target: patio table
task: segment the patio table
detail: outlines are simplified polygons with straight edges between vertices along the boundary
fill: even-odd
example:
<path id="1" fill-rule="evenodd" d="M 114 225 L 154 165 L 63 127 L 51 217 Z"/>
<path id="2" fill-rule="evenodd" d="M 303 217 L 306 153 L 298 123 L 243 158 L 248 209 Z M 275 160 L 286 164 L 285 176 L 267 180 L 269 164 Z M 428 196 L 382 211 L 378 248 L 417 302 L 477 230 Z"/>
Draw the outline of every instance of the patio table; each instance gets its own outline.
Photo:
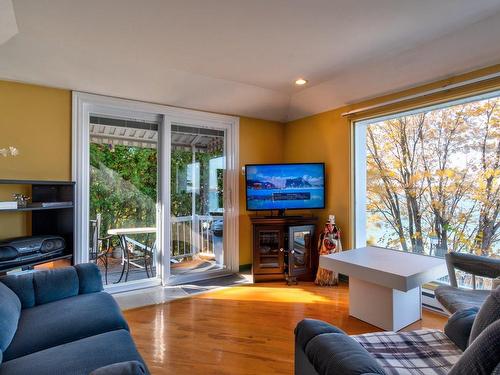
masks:
<path id="1" fill-rule="evenodd" d="M 107 233 L 110 235 L 114 235 L 118 236 L 122 250 L 122 269 L 120 277 L 115 283 L 120 283 L 125 274 L 125 282 L 127 282 L 129 273 L 130 265 L 131 264 L 136 267 L 140 268 L 144 268 L 149 279 L 148 263 L 146 252 L 148 251 L 148 247 L 149 239 L 150 234 L 156 233 L 156 227 L 140 227 L 138 228 L 121 228 L 109 229 Z M 145 247 L 144 250 L 145 254 L 144 259 L 144 267 L 132 261 L 131 260 L 129 245 L 129 240 L 126 235 L 136 235 L 138 234 L 147 234 Z M 149 247 L 152 251 L 153 246 Z M 152 272 L 152 266 L 150 266 Z"/>

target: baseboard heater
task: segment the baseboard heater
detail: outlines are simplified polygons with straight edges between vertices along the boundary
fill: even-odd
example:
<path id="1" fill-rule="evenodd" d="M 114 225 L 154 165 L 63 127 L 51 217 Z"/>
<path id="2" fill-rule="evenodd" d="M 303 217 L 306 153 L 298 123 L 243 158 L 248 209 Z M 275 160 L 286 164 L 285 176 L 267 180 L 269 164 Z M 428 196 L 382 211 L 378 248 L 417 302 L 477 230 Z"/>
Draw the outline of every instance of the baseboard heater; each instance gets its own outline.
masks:
<path id="1" fill-rule="evenodd" d="M 426 289 L 422 288 L 422 307 L 435 312 L 446 315 L 449 315 L 443 308 L 439 302 L 436 299 L 433 291 L 429 289 Z"/>

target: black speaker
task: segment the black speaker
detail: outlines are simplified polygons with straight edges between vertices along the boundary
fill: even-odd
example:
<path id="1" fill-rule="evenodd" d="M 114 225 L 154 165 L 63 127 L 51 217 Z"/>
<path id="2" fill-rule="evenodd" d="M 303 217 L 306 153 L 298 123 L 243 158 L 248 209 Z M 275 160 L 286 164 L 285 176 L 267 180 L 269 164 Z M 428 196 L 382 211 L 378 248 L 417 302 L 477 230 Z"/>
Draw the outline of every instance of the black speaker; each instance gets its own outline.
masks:
<path id="1" fill-rule="evenodd" d="M 43 253 L 47 253 L 65 249 L 65 242 L 63 238 L 57 237 L 51 237 L 53 238 L 48 238 L 43 240 L 40 250 Z"/>
<path id="2" fill-rule="evenodd" d="M 0 244 L 0 262 L 3 262 L 16 259 L 19 255 L 19 254 L 16 248 L 12 246 L 8 245 Z"/>
<path id="3" fill-rule="evenodd" d="M 29 259 L 35 259 L 49 255 L 58 253 L 62 253 L 65 249 L 65 239 L 59 236 L 45 235 L 39 236 L 32 236 L 12 238 L 11 239 L 0 242 L 0 263 L 5 262 L 21 261 Z"/>

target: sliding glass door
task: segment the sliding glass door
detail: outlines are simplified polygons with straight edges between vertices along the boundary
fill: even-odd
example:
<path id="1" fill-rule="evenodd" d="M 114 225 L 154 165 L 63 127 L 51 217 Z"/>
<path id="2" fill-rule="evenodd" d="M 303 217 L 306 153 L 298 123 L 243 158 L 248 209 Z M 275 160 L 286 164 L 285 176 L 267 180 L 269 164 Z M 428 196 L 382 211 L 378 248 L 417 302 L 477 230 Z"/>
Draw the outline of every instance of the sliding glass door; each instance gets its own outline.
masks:
<path id="1" fill-rule="evenodd" d="M 208 127 L 188 125 L 179 123 L 171 123 L 171 196 L 170 208 L 171 212 L 171 239 L 170 280 L 181 280 L 187 277 L 194 278 L 224 269 L 224 192 L 226 161 L 225 152 L 225 131 L 220 129 Z"/>
<path id="2" fill-rule="evenodd" d="M 171 284 L 205 278 L 224 273 L 238 271 L 238 120 L 232 117 L 74 92 L 73 121 L 73 175 L 77 183 L 76 212 L 77 231 L 75 242 L 75 262 L 93 262 L 98 265 L 108 288 L 121 290 L 161 284 Z"/>
<path id="3" fill-rule="evenodd" d="M 105 283 L 112 284 L 156 277 L 156 232 L 158 189 L 158 121 L 147 121 L 138 115 L 134 118 L 119 118 L 104 114 L 91 114 L 89 130 L 90 134 L 89 151 L 90 158 L 89 209 L 89 260 L 95 262 L 99 267 Z"/>

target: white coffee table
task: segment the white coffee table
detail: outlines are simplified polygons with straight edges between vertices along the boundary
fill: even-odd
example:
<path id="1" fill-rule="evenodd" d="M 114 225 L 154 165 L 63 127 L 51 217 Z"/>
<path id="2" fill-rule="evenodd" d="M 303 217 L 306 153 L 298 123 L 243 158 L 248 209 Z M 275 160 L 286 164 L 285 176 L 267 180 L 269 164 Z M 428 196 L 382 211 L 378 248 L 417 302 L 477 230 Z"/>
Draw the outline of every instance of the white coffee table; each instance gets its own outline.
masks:
<path id="1" fill-rule="evenodd" d="M 397 331 L 416 321 L 421 319 L 421 285 L 425 283 L 447 275 L 447 269 L 444 259 L 376 247 L 364 247 L 333 254 L 320 256 L 319 266 L 349 276 L 349 314 L 354 317 L 386 330 Z"/>

